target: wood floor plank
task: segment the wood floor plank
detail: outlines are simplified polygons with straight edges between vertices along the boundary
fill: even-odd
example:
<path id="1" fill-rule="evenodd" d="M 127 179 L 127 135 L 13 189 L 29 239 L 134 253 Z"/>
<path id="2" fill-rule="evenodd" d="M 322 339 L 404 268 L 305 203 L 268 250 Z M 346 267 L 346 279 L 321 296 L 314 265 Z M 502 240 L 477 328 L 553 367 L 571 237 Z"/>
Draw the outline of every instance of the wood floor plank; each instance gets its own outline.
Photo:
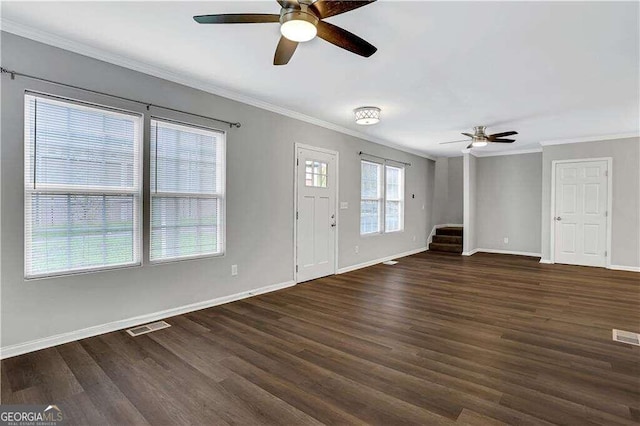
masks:
<path id="1" fill-rule="evenodd" d="M 542 265 L 535 258 L 481 253 L 468 257 L 428 252 L 403 258 L 395 266 L 379 265 L 300 284 L 291 288 L 167 319 L 172 327 L 134 338 L 120 331 L 3 360 L 0 367 L 1 403 L 58 403 L 70 424 L 155 425 L 182 424 L 305 425 L 328 424 L 439 424 L 488 425 L 515 424 L 625 425 L 640 424 L 640 347 L 611 342 L 611 328 L 640 332 L 640 274 L 564 265 Z"/>

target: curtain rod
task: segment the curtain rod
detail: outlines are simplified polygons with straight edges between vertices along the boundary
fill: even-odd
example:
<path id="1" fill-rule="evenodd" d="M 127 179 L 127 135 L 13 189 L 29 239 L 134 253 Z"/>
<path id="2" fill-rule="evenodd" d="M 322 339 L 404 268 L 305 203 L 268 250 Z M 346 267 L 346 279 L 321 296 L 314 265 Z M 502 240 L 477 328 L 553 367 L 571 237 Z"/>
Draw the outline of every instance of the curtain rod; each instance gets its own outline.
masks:
<path id="1" fill-rule="evenodd" d="M 240 128 L 242 123 L 237 122 L 233 122 L 199 114 L 184 111 L 177 109 L 138 100 L 115 95 L 64 83 L 26 74 L 0 67 L 0 74 L 10 74 L 12 81 L 17 76 L 61 86 L 105 96 L 130 102 L 145 105 L 148 111 L 152 107 L 153 107 L 206 119 L 228 124 L 232 129 L 233 127 Z"/>
<path id="2" fill-rule="evenodd" d="M 397 163 L 402 164 L 406 166 L 411 166 L 411 163 L 395 160 L 382 157 L 376 155 L 368 154 L 362 151 L 360 151 L 358 155 L 361 156 L 363 155 L 380 159 L 386 161 L 391 161 Z"/>

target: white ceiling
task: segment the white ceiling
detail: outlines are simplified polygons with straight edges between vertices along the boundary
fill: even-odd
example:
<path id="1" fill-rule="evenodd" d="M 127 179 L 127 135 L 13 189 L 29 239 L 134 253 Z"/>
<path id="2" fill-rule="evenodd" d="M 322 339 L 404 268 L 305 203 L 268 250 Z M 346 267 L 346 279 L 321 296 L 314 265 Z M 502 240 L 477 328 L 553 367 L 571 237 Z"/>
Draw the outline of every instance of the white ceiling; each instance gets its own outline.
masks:
<path id="1" fill-rule="evenodd" d="M 163 69 L 192 81 L 229 90 L 354 131 L 363 132 L 370 138 L 434 156 L 459 154 L 465 143 L 438 145 L 442 142 L 461 139 L 460 132 L 469 132 L 474 125 L 488 125 L 488 133 L 518 130 L 517 142 L 511 145 L 494 144 L 483 151 L 536 149 L 541 141 L 639 132 L 639 3 L 539 2 L 409 2 L 382 1 L 327 20 L 357 34 L 378 47 L 378 52 L 367 60 L 317 39 L 300 46 L 288 66 L 272 66 L 273 55 L 279 36 L 279 24 L 225 25 L 197 25 L 191 17 L 198 14 L 251 12 L 278 13 L 279 6 L 274 0 L 256 2 L 2 2 L 3 29 L 16 32 L 15 28 L 39 30 L 114 55 Z M 353 123 L 352 108 L 371 104 L 382 108 L 383 120 L 376 126 L 362 127 Z"/>

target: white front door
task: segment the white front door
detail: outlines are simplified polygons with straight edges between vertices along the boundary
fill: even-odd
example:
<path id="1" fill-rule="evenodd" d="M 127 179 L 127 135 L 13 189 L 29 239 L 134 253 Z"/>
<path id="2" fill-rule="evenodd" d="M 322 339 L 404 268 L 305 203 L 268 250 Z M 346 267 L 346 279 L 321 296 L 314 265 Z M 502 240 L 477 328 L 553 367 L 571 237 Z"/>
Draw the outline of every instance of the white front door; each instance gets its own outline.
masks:
<path id="1" fill-rule="evenodd" d="M 555 228 L 555 240 L 554 247 L 555 263 L 606 267 L 607 212 L 608 200 L 608 162 L 604 160 L 564 163 L 557 163 L 555 170 L 555 210 L 553 219 Z"/>
<path id="2" fill-rule="evenodd" d="M 329 275 L 335 274 L 336 214 L 336 191 L 337 185 L 336 154 L 312 149 L 298 147 L 296 153 L 297 204 L 296 221 L 296 245 L 297 269 L 296 282 L 302 282 Z"/>

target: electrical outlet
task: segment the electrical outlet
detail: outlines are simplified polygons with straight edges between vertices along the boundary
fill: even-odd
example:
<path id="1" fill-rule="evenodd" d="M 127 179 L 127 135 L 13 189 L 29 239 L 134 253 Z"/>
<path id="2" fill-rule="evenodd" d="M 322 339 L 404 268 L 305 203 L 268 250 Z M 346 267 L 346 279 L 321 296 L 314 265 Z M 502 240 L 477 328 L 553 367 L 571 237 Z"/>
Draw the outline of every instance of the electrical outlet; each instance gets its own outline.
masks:
<path id="1" fill-rule="evenodd" d="M 413 242 L 417 241 L 416 240 L 416 236 L 414 234 L 412 238 Z"/>
<path id="2" fill-rule="evenodd" d="M 425 204 L 422 204 L 422 210 L 425 210 Z"/>
<path id="3" fill-rule="evenodd" d="M 238 266 L 234 264 L 234 265 L 231 266 L 231 275 L 233 276 L 237 276 L 238 274 Z"/>
<path id="4" fill-rule="evenodd" d="M 358 254 L 359 252 L 359 246 L 356 245 L 355 248 L 355 253 Z"/>
<path id="5" fill-rule="evenodd" d="M 508 237 L 504 237 L 503 240 L 504 244 L 508 244 L 509 243 L 509 239 Z"/>

